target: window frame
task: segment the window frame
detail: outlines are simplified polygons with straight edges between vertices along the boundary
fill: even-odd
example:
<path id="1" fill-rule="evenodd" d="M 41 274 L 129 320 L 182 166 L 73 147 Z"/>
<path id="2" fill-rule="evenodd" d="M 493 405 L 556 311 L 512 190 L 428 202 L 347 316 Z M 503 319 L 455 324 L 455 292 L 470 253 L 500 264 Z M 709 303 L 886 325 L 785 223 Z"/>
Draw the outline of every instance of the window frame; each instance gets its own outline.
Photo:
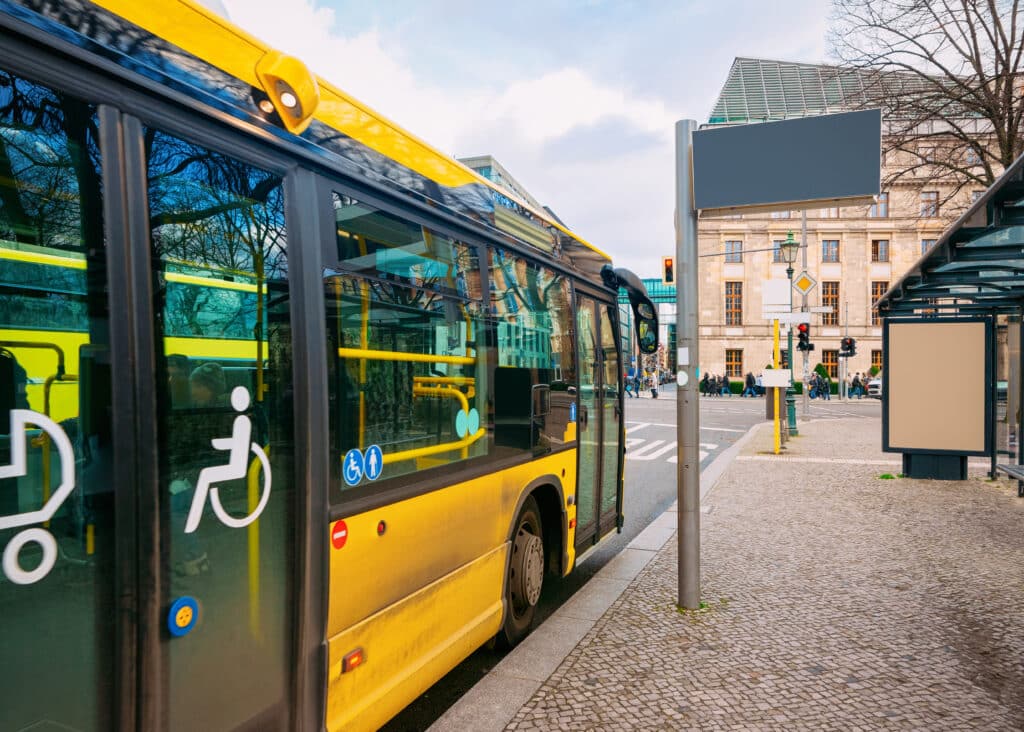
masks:
<path id="1" fill-rule="evenodd" d="M 871 262 L 876 263 L 890 263 L 890 239 L 871 239 Z M 882 245 L 884 242 L 884 248 Z"/>
<path id="2" fill-rule="evenodd" d="M 821 239 L 822 249 L 822 263 L 841 263 L 841 239 Z M 830 243 L 834 243 L 834 246 L 829 246 Z"/>
<path id="3" fill-rule="evenodd" d="M 919 195 L 920 207 L 920 218 L 937 218 L 939 215 L 939 191 L 921 191 Z"/>
<path id="4" fill-rule="evenodd" d="M 825 367 L 830 379 L 838 379 L 838 349 L 824 349 L 821 351 L 822 355 L 821 364 Z"/>
<path id="5" fill-rule="evenodd" d="M 731 378 L 743 378 L 743 348 L 725 348 L 725 376 Z M 737 370 L 734 374 L 731 370 L 732 366 Z M 736 358 L 729 358 L 732 356 Z"/>
<path id="6" fill-rule="evenodd" d="M 822 281 L 821 300 L 822 306 L 832 306 L 834 310 L 822 314 L 822 325 L 828 327 L 833 327 L 838 326 L 839 322 L 840 281 L 836 280 Z M 831 292 L 834 286 L 835 293 Z"/>
<path id="7" fill-rule="evenodd" d="M 889 192 L 885 191 L 880 193 L 876 202 L 870 205 L 868 212 L 868 218 L 889 218 Z"/>
<path id="8" fill-rule="evenodd" d="M 723 241 L 725 254 L 724 259 L 725 263 L 743 263 L 743 239 L 732 239 Z M 739 245 L 731 248 L 730 245 Z"/>
<path id="9" fill-rule="evenodd" d="M 870 321 L 872 326 L 877 326 L 881 324 L 881 319 L 877 310 L 874 305 L 890 287 L 890 281 L 880 281 L 872 280 L 870 285 L 871 289 L 869 304 L 870 312 Z"/>
<path id="10" fill-rule="evenodd" d="M 743 281 L 737 280 L 726 280 L 725 283 L 725 325 L 729 327 L 743 326 Z M 736 304 L 736 307 L 731 307 L 730 299 L 732 299 L 732 304 Z M 735 290 L 730 293 L 730 289 Z"/>

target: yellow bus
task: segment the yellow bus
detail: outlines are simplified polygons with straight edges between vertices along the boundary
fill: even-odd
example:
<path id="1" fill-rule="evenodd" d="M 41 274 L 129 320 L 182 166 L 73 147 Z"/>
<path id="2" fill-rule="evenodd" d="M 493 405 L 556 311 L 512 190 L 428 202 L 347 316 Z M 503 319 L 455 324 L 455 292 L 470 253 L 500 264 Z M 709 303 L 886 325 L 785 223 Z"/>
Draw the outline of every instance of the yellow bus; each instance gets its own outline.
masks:
<path id="1" fill-rule="evenodd" d="M 563 226 L 394 125 L 308 70 L 191 0 L 0 2 L 0 655 L 6 673 L 0 696 L 0 725 L 6 729 L 143 730 L 377 729 L 474 650 L 493 639 L 512 646 L 528 634 L 545 580 L 570 574 L 579 556 L 622 524 L 622 358 L 616 293 L 628 291 L 642 353 L 656 351 L 657 320 L 640 280 Z"/>

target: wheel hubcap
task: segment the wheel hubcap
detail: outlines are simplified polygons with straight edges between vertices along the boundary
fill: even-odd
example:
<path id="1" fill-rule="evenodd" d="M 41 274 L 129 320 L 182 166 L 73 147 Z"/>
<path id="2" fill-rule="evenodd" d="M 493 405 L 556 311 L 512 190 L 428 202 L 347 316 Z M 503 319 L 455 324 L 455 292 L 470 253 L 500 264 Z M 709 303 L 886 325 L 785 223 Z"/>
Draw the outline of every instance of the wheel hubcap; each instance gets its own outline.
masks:
<path id="1" fill-rule="evenodd" d="M 543 569 L 544 565 L 543 542 L 539 537 L 527 531 L 525 527 L 520 527 L 515 540 L 513 550 L 512 593 L 518 609 L 536 605 L 539 599 L 543 580 Z"/>

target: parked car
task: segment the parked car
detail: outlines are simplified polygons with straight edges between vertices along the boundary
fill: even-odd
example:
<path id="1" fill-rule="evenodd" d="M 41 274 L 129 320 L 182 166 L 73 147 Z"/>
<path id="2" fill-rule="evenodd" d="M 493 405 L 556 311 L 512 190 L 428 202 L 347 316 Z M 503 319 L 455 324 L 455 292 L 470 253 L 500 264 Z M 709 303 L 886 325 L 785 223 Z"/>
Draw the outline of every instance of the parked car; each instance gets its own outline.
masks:
<path id="1" fill-rule="evenodd" d="M 877 376 L 868 380 L 867 391 L 867 395 L 872 398 L 882 399 L 882 378 Z"/>

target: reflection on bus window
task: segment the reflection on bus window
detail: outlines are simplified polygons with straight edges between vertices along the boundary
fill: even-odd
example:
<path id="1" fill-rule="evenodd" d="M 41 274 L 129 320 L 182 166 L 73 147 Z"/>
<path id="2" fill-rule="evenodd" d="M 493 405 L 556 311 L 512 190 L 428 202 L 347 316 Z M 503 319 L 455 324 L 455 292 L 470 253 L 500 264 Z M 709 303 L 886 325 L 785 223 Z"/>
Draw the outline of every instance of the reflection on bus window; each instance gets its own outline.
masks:
<path id="1" fill-rule="evenodd" d="M 576 399 L 576 374 L 571 326 L 572 313 L 569 283 L 564 276 L 500 249 L 492 249 L 490 253 L 491 311 L 497 333 L 498 365 L 495 375 L 495 441 L 497 446 L 541 453 L 556 449 L 575 440 L 571 411 Z"/>
<path id="2" fill-rule="evenodd" d="M 368 485 L 374 474 L 341 476 L 342 459 L 354 449 L 364 453 L 375 444 L 383 453 L 382 480 L 483 455 L 487 452 L 486 360 L 478 256 L 475 248 L 342 195 L 333 194 L 337 240 L 336 259 L 323 274 L 327 312 L 332 458 L 335 482 L 341 491 Z"/>
<path id="3" fill-rule="evenodd" d="M 0 531 L 0 551 L 13 547 L 30 531 L 43 532 L 56 548 L 51 568 L 45 572 L 43 545 L 33 542 L 22 544 L 12 576 L 8 568 L 0 569 L 0 660 L 6 672 L 0 691 L 0 718 L 5 729 L 27 729 L 46 723 L 56 729 L 101 730 L 112 729 L 114 622 L 113 564 L 114 526 L 108 311 L 98 121 L 93 106 L 0 70 L 0 466 L 11 466 L 20 437 L 24 437 L 23 473 L 0 479 L 0 514 L 9 526 Z M 20 424 L 11 412 L 28 409 L 57 424 L 57 430 L 44 430 L 39 423 Z M 44 523 L 27 518 L 48 505 L 56 510 Z M 60 460 L 61 445 L 70 445 L 73 461 Z M 70 478 L 75 486 L 69 494 L 60 489 Z"/>

